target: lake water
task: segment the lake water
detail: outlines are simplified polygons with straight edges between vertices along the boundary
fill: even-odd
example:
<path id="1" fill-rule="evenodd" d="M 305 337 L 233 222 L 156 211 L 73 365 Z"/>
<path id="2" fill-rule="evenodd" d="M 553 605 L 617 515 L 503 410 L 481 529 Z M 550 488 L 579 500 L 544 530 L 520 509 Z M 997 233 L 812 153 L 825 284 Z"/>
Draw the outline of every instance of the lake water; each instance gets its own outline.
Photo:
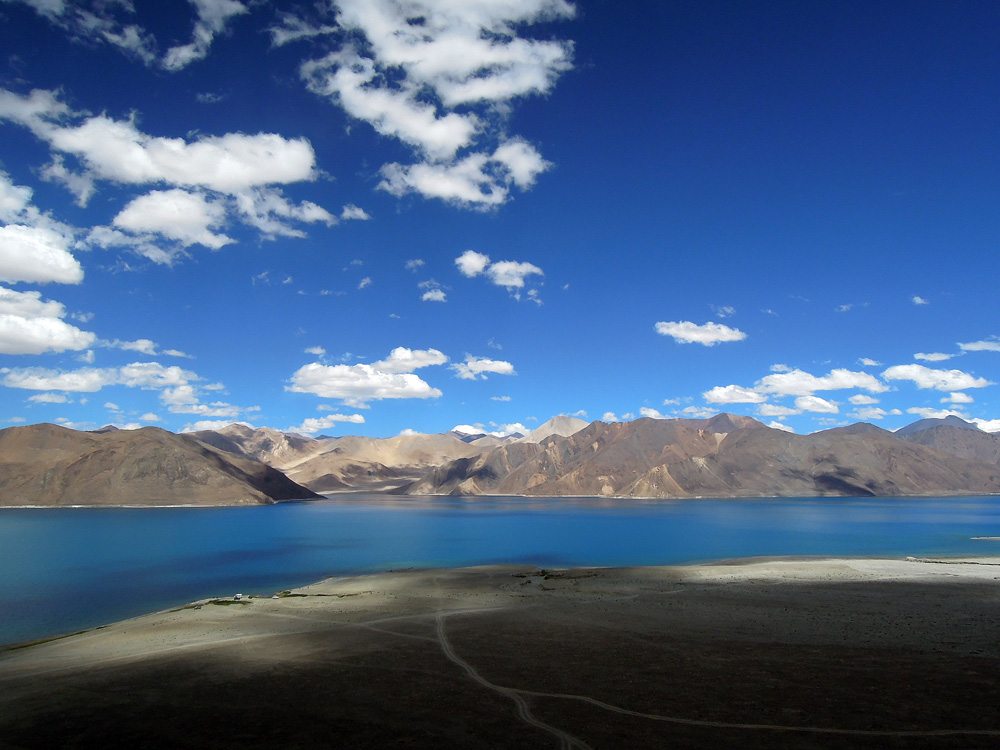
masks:
<path id="1" fill-rule="evenodd" d="M 377 495 L 354 495 L 344 499 L 237 508 L 128 508 L 0 509 L 0 645 L 83 629 L 203 598 L 244 593 L 266 594 L 328 577 L 411 567 L 447 567 L 499 563 L 524 563 L 545 566 L 605 566 L 679 564 L 741 557 L 791 555 L 861 556 L 1000 555 L 1000 541 L 972 539 L 976 537 L 1000 537 L 1000 497 L 929 499 L 870 499 L 814 498 L 736 500 L 636 501 L 581 499 L 478 498 L 473 501 L 449 498 L 389 500 Z"/>

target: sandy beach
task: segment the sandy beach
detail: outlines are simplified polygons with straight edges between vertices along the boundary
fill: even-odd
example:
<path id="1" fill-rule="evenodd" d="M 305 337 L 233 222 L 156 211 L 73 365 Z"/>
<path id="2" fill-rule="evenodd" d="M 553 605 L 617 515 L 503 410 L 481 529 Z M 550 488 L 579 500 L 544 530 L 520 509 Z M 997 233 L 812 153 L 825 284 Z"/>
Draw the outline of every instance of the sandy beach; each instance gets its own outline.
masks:
<path id="1" fill-rule="evenodd" d="M 682 567 L 550 570 L 510 566 L 399 572 L 325 581 L 274 597 L 208 600 L 51 641 L 0 651 L 0 746 L 7 748 L 98 747 L 604 748 L 715 747 L 737 742 L 743 748 L 994 748 L 1000 741 L 1000 557 L 959 560 L 757 560 Z"/>

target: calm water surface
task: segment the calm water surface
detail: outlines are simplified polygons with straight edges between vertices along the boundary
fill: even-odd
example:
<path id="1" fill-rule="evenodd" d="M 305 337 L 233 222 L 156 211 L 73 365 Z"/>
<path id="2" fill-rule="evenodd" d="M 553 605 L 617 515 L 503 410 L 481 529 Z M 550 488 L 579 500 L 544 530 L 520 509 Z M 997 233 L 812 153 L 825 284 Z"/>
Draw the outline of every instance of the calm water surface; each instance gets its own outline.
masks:
<path id="1" fill-rule="evenodd" d="M 1000 536 L 1000 498 L 896 499 L 811 498 L 740 500 L 636 501 L 577 499 L 478 498 L 474 501 L 445 498 L 391 500 L 375 495 L 354 495 L 344 499 L 241 508 L 0 509 L 0 645 L 83 629 L 198 599 L 241 592 L 265 594 L 328 577 L 411 567 L 445 567 L 500 563 L 525 563 L 546 566 L 603 566 L 677 564 L 740 557 L 783 555 L 892 556 L 1000 554 L 1000 542 L 972 538 Z"/>

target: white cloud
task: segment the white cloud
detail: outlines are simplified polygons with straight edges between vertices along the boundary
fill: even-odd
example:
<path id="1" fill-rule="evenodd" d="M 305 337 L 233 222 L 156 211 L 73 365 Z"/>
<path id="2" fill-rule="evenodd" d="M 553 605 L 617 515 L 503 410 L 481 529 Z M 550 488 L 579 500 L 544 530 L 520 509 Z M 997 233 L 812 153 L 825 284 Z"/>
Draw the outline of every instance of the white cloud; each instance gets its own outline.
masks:
<path id="1" fill-rule="evenodd" d="M 878 407 L 865 406 L 856 409 L 848 415 L 852 418 L 857 419 L 862 421 L 879 420 L 883 419 L 887 415 L 886 411 Z"/>
<path id="2" fill-rule="evenodd" d="M 36 403 L 54 403 L 63 404 L 70 403 L 70 399 L 63 394 L 55 393 L 41 393 L 32 396 L 27 399 L 29 402 Z"/>
<path id="3" fill-rule="evenodd" d="M 603 414 L 600 420 L 607 423 L 615 423 L 620 421 L 616 414 L 613 412 L 608 411 Z"/>
<path id="4" fill-rule="evenodd" d="M 949 402 L 957 404 L 966 404 L 974 402 L 974 398 L 968 394 L 960 391 L 950 393 L 949 395 L 941 399 L 942 404 Z"/>
<path id="5" fill-rule="evenodd" d="M 795 430 L 790 426 L 780 422 L 772 420 L 768 425 L 768 427 L 790 433 L 794 434 Z"/>
<path id="6" fill-rule="evenodd" d="M 801 414 L 801 410 L 780 405 L 764 403 L 758 406 L 758 414 L 763 417 L 781 417 Z"/>
<path id="7" fill-rule="evenodd" d="M 157 354 L 157 346 L 151 339 L 138 339 L 134 341 L 122 341 L 117 339 L 108 343 L 109 346 L 128 351 L 136 351 L 148 355 L 153 356 Z"/>
<path id="8" fill-rule="evenodd" d="M 717 386 L 702 394 L 704 399 L 710 403 L 726 404 L 741 403 L 761 403 L 766 401 L 766 397 L 758 392 L 735 385 L 729 385 L 725 386 Z"/>
<path id="9" fill-rule="evenodd" d="M 286 390 L 312 394 L 325 398 L 340 399 L 351 405 L 361 405 L 373 400 L 420 398 L 436 398 L 442 395 L 440 390 L 433 388 L 419 377 L 411 373 L 389 373 L 380 371 L 369 365 L 336 365 L 332 366 L 310 363 L 298 369 L 292 376 Z"/>
<path id="10" fill-rule="evenodd" d="M 71 238 L 47 228 L 14 224 L 0 226 L 0 281 L 17 282 L 79 284 L 84 277 L 83 268 L 68 250 Z"/>
<path id="11" fill-rule="evenodd" d="M 305 237 L 305 232 L 287 223 L 293 221 L 304 223 L 322 223 L 328 226 L 335 226 L 339 220 L 327 210 L 312 202 L 306 201 L 296 204 L 289 201 L 279 188 L 256 188 L 236 193 L 234 198 L 236 207 L 245 223 L 258 229 L 265 238 L 272 239 L 278 236 L 293 237 Z"/>
<path id="12" fill-rule="evenodd" d="M 248 12 L 248 8 L 236 0 L 189 0 L 195 7 L 198 17 L 192 33 L 192 41 L 185 45 L 172 47 L 165 53 L 162 64 L 165 69 L 173 71 L 179 70 L 196 61 L 205 58 L 215 36 L 224 31 L 226 25 L 231 18 Z"/>
<path id="13" fill-rule="evenodd" d="M 995 433 L 1000 432 L 1000 419 L 987 420 L 979 418 L 972 418 L 970 421 L 978 426 L 982 430 L 986 432 Z"/>
<path id="14" fill-rule="evenodd" d="M 943 353 L 928 353 L 918 352 L 913 355 L 915 360 L 930 361 L 930 362 L 945 361 L 950 359 L 956 355 Z"/>
<path id="15" fill-rule="evenodd" d="M 116 369 L 83 368 L 75 371 L 59 371 L 42 368 L 34 367 L 30 368 L 2 368 L 0 372 L 4 375 L 3 384 L 7 387 L 46 391 L 54 390 L 76 392 L 95 392 L 108 385 L 115 384 L 118 374 Z"/>
<path id="16" fill-rule="evenodd" d="M 179 242 L 184 247 L 199 244 L 214 250 L 234 242 L 230 237 L 210 231 L 222 225 L 225 220 L 225 209 L 222 205 L 208 201 L 203 194 L 177 189 L 154 191 L 134 199 L 114 218 L 113 225 L 138 235 L 154 233 Z"/>
<path id="17" fill-rule="evenodd" d="M 336 26 L 313 23 L 287 12 L 279 12 L 280 26 L 273 26 L 267 29 L 272 38 L 272 45 L 276 47 L 299 40 L 337 33 L 339 30 Z"/>
<path id="18" fill-rule="evenodd" d="M 455 259 L 455 265 L 462 274 L 470 279 L 483 274 L 495 285 L 503 287 L 517 299 L 521 300 L 520 291 L 525 287 L 527 278 L 533 276 L 544 276 L 542 269 L 528 262 L 506 261 L 491 262 L 489 256 L 467 249 L 462 255 Z M 531 289 L 527 291 L 527 298 L 541 304 L 537 289 Z"/>
<path id="19" fill-rule="evenodd" d="M 857 406 L 869 405 L 879 403 L 879 400 L 864 394 L 856 394 L 849 397 L 850 403 Z"/>
<path id="20" fill-rule="evenodd" d="M 923 418 L 932 419 L 942 419 L 948 416 L 956 416 L 964 419 L 968 418 L 962 412 L 949 409 L 936 409 L 925 407 L 911 407 L 906 410 L 907 413 L 917 415 Z"/>
<path id="21" fill-rule="evenodd" d="M 657 410 L 653 408 L 647 407 L 641 407 L 639 410 L 641 417 L 657 419 L 666 419 L 667 417 Z"/>
<path id="22" fill-rule="evenodd" d="M 979 378 L 956 369 L 948 370 L 940 370 L 926 367 L 922 365 L 911 364 L 890 367 L 882 373 L 882 377 L 887 380 L 910 380 L 922 389 L 932 388 L 943 391 L 957 391 L 972 388 L 986 387 L 993 384 L 984 378 Z"/>
<path id="23" fill-rule="evenodd" d="M 364 277 L 358 284 L 357 289 L 362 290 L 372 285 L 372 279 L 369 277 Z"/>
<path id="24" fill-rule="evenodd" d="M 881 366 L 882 363 L 876 360 L 867 357 L 863 357 L 858 361 L 864 366 Z"/>
<path id="25" fill-rule="evenodd" d="M 826 375 L 818 377 L 801 370 L 795 369 L 766 376 L 759 381 L 756 388 L 762 392 L 783 396 L 810 396 L 816 391 L 859 389 L 872 393 L 887 392 L 888 387 L 871 374 L 843 369 L 835 369 Z"/>
<path id="26" fill-rule="evenodd" d="M 486 379 L 486 373 L 512 375 L 516 374 L 513 365 L 509 362 L 466 355 L 466 361 L 462 363 L 455 363 L 450 366 L 456 373 L 457 378 L 473 380 L 478 378 Z"/>
<path id="27" fill-rule="evenodd" d="M 485 273 L 495 285 L 505 287 L 508 291 L 525 287 L 525 277 L 533 275 L 544 275 L 542 270 L 531 263 L 510 261 L 501 261 L 491 264 L 486 268 Z"/>
<path id="28" fill-rule="evenodd" d="M 839 413 L 838 405 L 834 402 L 812 395 L 799 396 L 795 400 L 795 404 L 796 408 L 802 411 L 825 413 Z"/>
<path id="29" fill-rule="evenodd" d="M 504 438 L 516 434 L 525 435 L 532 431 L 522 423 L 516 423 L 502 424 L 490 423 L 496 428 L 488 433 L 496 438 Z"/>
<path id="30" fill-rule="evenodd" d="M 36 291 L 19 292 L 0 286 L 0 354 L 40 354 L 46 352 L 79 351 L 87 348 L 96 340 L 96 336 L 64 322 L 65 309 L 60 303 L 52 301 L 42 301 L 40 293 Z"/>
<path id="31" fill-rule="evenodd" d="M 357 220 L 366 221 L 371 219 L 371 216 L 363 209 L 353 204 L 345 204 L 342 208 L 340 219 L 344 221 Z"/>
<path id="32" fill-rule="evenodd" d="M 712 346 L 721 342 L 741 341 L 746 338 L 746 334 L 739 330 L 718 323 L 710 322 L 700 325 L 687 321 L 671 322 L 659 322 L 655 324 L 655 331 L 662 335 L 672 337 L 677 343 L 697 343 L 707 346 Z"/>
<path id="33" fill-rule="evenodd" d="M 493 396 L 489 398 L 493 401 L 504 402 L 511 402 L 511 396 Z"/>
<path id="34" fill-rule="evenodd" d="M 455 259 L 455 263 L 461 273 L 467 277 L 472 278 L 484 272 L 490 261 L 490 256 L 470 250 L 466 250 L 462 255 Z"/>
<path id="35" fill-rule="evenodd" d="M 58 152 L 77 156 L 92 176 L 119 183 L 139 185 L 161 182 L 188 188 L 205 188 L 224 193 L 234 193 L 266 185 L 293 183 L 315 179 L 315 153 L 306 138 L 286 139 L 277 134 L 261 133 L 253 135 L 230 133 L 220 136 L 201 136 L 193 140 L 152 136 L 139 131 L 134 120 L 115 120 L 103 114 L 84 118 L 70 111 L 52 91 L 35 90 L 25 97 L 0 88 L 0 117 L 24 125 Z M 76 125 L 63 124 L 68 118 L 82 120 Z"/>
<path id="36" fill-rule="evenodd" d="M 506 201 L 511 185 L 524 189 L 533 184 L 537 175 L 550 166 L 529 143 L 518 137 L 507 139 L 492 150 L 478 141 L 495 138 L 503 127 L 491 127 L 514 97 L 548 93 L 560 73 L 570 68 L 572 44 L 555 40 L 528 40 L 521 35 L 535 21 L 572 17 L 575 9 L 563 0 L 518 0 L 500 3 L 475 0 L 459 3 L 424 0 L 340 0 L 336 20 L 352 37 L 363 38 L 364 45 L 351 43 L 325 57 L 305 63 L 300 70 L 310 90 L 337 103 L 350 115 L 369 123 L 378 133 L 396 138 L 412 147 L 424 161 L 413 165 L 388 164 L 383 167 L 380 188 L 398 196 L 411 192 L 467 206 L 486 207 Z M 275 43 L 324 33 L 323 25 L 284 17 L 281 29 L 271 29 Z"/>
<path id="37" fill-rule="evenodd" d="M 446 294 L 441 288 L 433 288 L 425 292 L 421 297 L 421 301 L 446 302 Z"/>
<path id="38" fill-rule="evenodd" d="M 928 305 L 929 301 L 919 296 L 915 295 L 911 298 L 911 302 L 915 305 Z"/>
<path id="39" fill-rule="evenodd" d="M 326 354 L 326 350 L 320 346 L 315 346 L 304 349 L 304 353 L 311 354 L 317 356 L 322 356 Z"/>
<path id="40" fill-rule="evenodd" d="M 363 415 L 359 414 L 346 415 L 344 414 L 331 414 L 318 418 L 306 418 L 301 425 L 294 427 L 290 427 L 288 431 L 309 434 L 314 434 L 318 432 L 332 428 L 338 423 L 346 422 L 356 424 L 361 424 L 365 422 Z"/>
<path id="41" fill-rule="evenodd" d="M 236 422 L 232 420 L 200 420 L 193 423 L 186 424 L 181 431 L 182 433 L 203 431 L 220 430 L 233 424 L 239 424 L 254 429 L 253 425 L 247 422 L 242 421 Z"/>
<path id="42" fill-rule="evenodd" d="M 391 351 L 389 357 L 385 359 L 372 364 L 373 368 L 382 372 L 391 373 L 408 373 L 420 368 L 444 364 L 448 361 L 448 357 L 438 350 L 434 349 L 422 350 L 414 350 L 404 347 L 397 347 Z"/>
<path id="43" fill-rule="evenodd" d="M 994 338 L 966 343 L 959 343 L 959 347 L 964 351 L 991 351 L 1000 352 L 1000 339 Z"/>
<path id="44" fill-rule="evenodd" d="M 425 265 L 425 261 L 422 259 L 411 259 L 406 261 L 405 266 L 406 269 L 416 272 L 419 269 Z"/>
<path id="45" fill-rule="evenodd" d="M 708 407 L 689 406 L 680 410 L 679 414 L 686 418 L 701 419 L 711 418 L 719 413 L 719 411 Z M 622 419 L 626 419 L 633 418 L 631 414 L 625 414 Z"/>

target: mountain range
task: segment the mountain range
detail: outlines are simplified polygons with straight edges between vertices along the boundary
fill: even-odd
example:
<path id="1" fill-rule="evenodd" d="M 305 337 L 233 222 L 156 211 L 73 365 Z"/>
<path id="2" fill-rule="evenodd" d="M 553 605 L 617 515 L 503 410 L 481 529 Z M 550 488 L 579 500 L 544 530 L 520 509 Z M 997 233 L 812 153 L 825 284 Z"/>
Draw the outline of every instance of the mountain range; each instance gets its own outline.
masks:
<path id="1" fill-rule="evenodd" d="M 568 416 L 555 417 L 527 435 L 499 436 L 462 432 L 375 438 L 353 436 L 316 438 L 236 423 L 220 430 L 175 435 L 157 428 L 79 432 L 49 424 L 0 429 L 0 505 L 104 505 L 245 504 L 317 497 L 316 493 L 370 491 L 406 495 L 476 495 L 587 496 L 650 498 L 788 496 L 887 496 L 988 494 L 1000 492 L 1000 438 L 958 418 L 921 420 L 894 433 L 864 422 L 802 436 L 773 429 L 749 417 L 721 414 L 709 419 L 644 419 L 618 423 L 588 422 Z"/>

